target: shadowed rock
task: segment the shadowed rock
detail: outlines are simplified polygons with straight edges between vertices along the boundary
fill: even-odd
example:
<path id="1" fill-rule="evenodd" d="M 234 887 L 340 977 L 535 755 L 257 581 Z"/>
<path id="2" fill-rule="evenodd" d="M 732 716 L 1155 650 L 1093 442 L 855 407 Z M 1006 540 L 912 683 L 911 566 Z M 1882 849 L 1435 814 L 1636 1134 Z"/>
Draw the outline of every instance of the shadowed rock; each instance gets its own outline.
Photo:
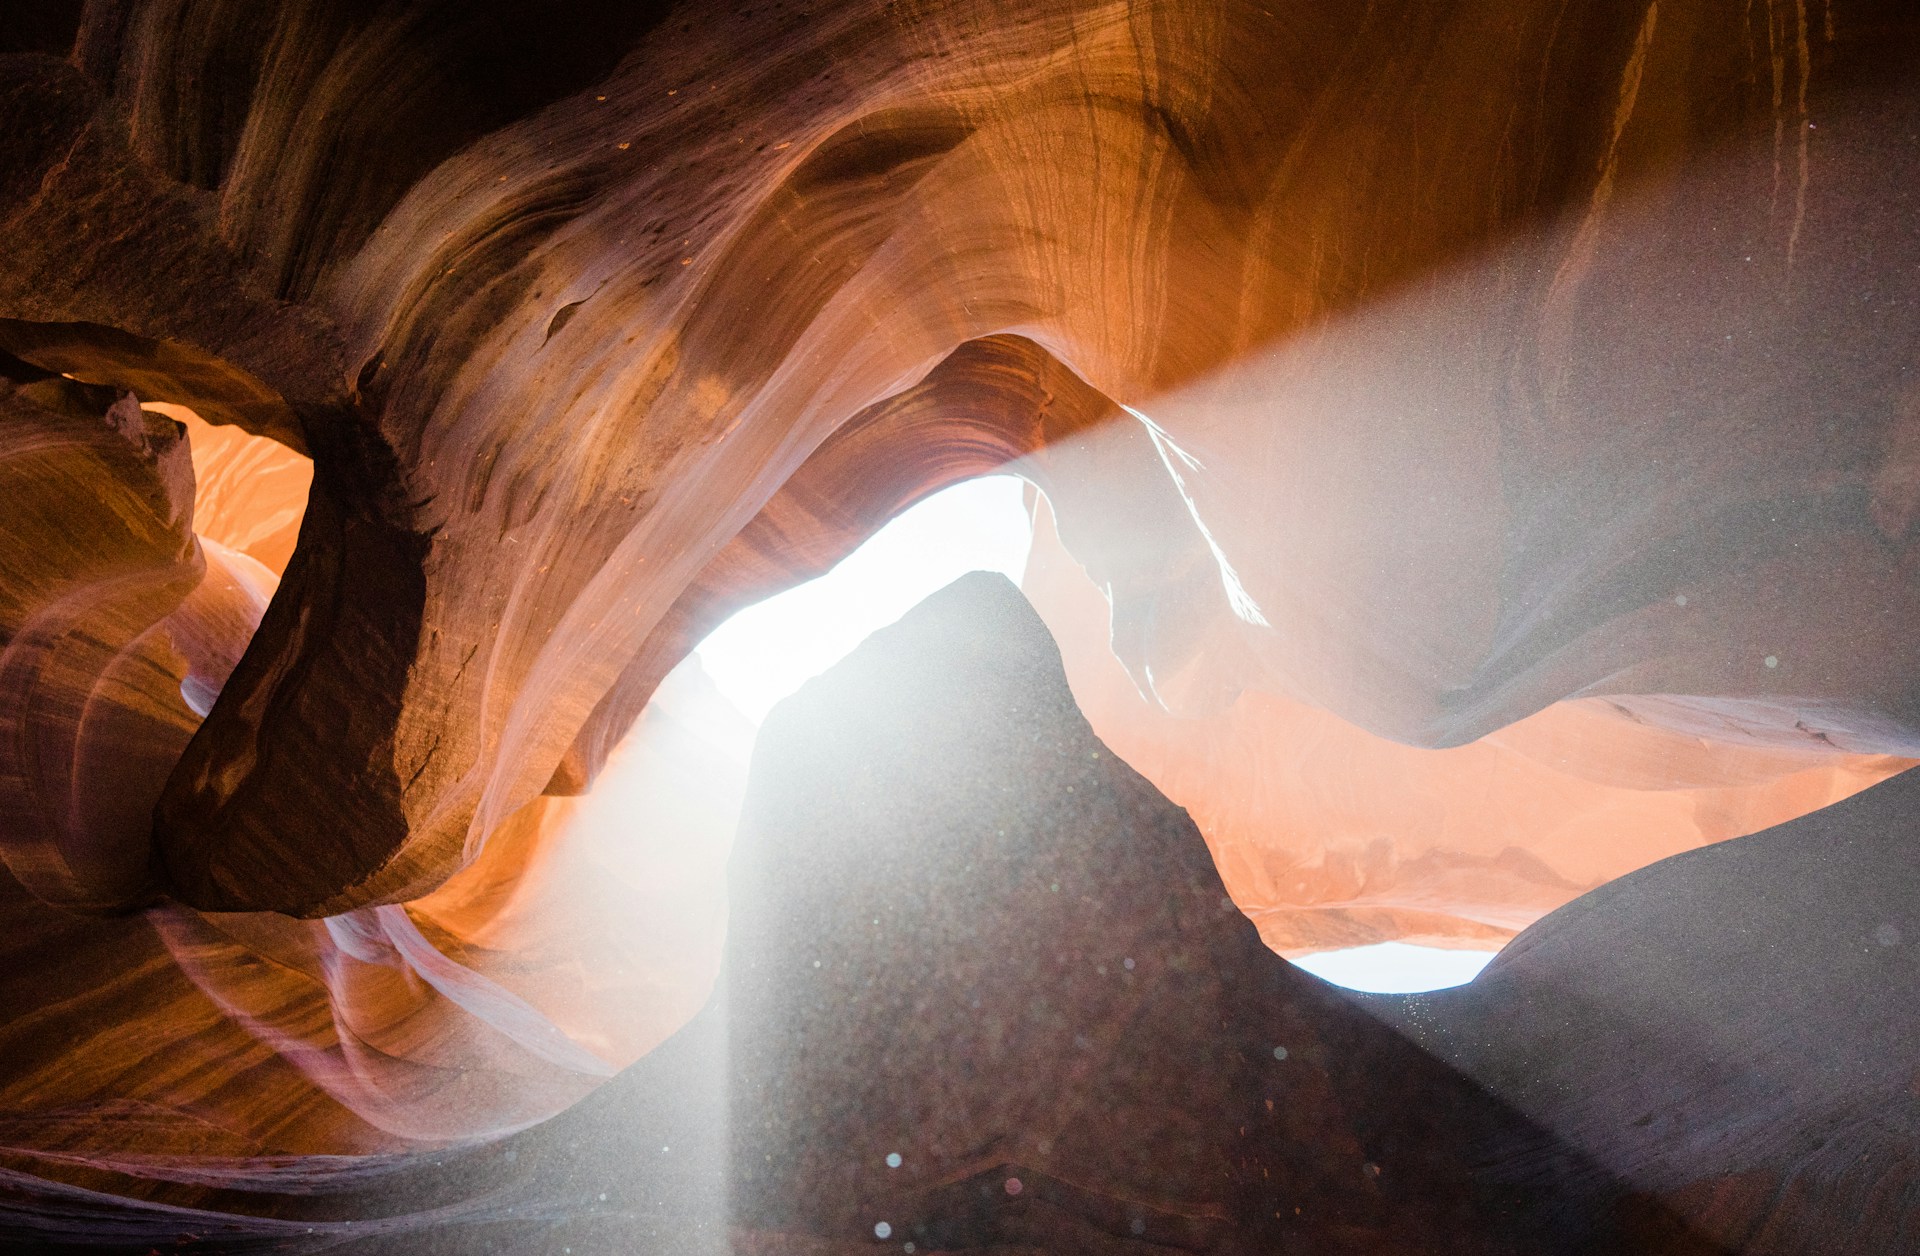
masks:
<path id="1" fill-rule="evenodd" d="M 568 815 L 690 641 L 730 608 L 822 569 L 917 496 L 1012 458 L 1057 515 L 1060 560 L 1098 607 L 1076 645 L 1120 683 L 1094 726 L 1176 728 L 1144 773 L 1220 832 L 1325 813 L 1268 796 L 1270 747 L 1312 778 L 1304 747 L 1334 721 L 1373 769 L 1316 783 L 1416 799 L 1442 748 L 1558 766 L 1604 793 L 1542 785 L 1542 815 L 1576 819 L 1555 860 L 1518 807 L 1469 842 L 1411 837 L 1365 866 L 1216 841 L 1232 885 L 1373 878 L 1396 902 L 1293 937 L 1495 936 L 1645 858 L 1803 813 L 1920 755 L 1920 280 L 1920 18 L 1910 0 L 1470 0 L 1373 6 L 1288 0 L 972 0 L 673 7 L 620 0 L 63 0 L 0 16 L 0 568 L 6 863 L 42 905 L 151 910 L 166 947 L 122 921 L 90 934 L 34 909 L 5 983 L 13 1164 L 87 1190 L 125 1173 L 144 1202 L 333 1224 L 332 1160 L 491 1138 L 556 1110 L 679 1023 L 711 970 L 712 920 L 687 928 L 669 996 L 592 934 L 618 907 L 595 859 L 563 859 Z M 751 1243 L 842 1243 L 880 1205 L 945 1242 L 1136 1242 L 1133 1224 L 1192 1243 L 1376 1243 L 1641 1242 L 1679 1211 L 1727 1242 L 1810 1244 L 1821 1209 L 1860 1218 L 1861 1243 L 1906 1242 L 1896 1019 L 1862 976 L 1822 1013 L 1883 1051 L 1821 1084 L 1800 985 L 1734 1007 L 1706 994 L 1769 961 L 1735 947 L 1673 985 L 1634 964 L 1577 985 L 1642 991 L 1656 1020 L 1686 1025 L 1684 1000 L 1787 1035 L 1762 1068 L 1706 1024 L 1673 1050 L 1549 997 L 1510 1058 L 1484 1045 L 1505 1003 L 1428 1026 L 1443 1068 L 1248 946 L 1192 833 L 1118 765 L 998 757 L 933 717 L 888 714 L 934 673 L 858 683 L 860 665 L 810 699 L 861 753 L 851 777 L 825 757 L 762 791 L 727 1002 L 648 1074 L 696 1116 L 672 1148 L 714 1142 L 704 1231 Z M 133 396 L 311 454 L 313 488 L 277 594 L 193 532 L 185 449 Z M 1571 1103 L 1579 1051 L 1561 1023 L 1667 1063 L 1602 1085 L 1686 1109 L 1697 1130 L 1758 1130 L 1744 1159 Z M 1750 885 L 1899 886 L 1905 861 L 1890 838 L 1784 864 Z M 147 1104 L 220 1129 L 234 1164 L 167 1154 L 134 1173 L 149 1125 L 73 1116 Z M 905 1115 L 879 1061 L 938 1078 L 955 1047 L 1000 1088 Z M 921 701 L 1004 734 L 1031 714 L 984 681 Z M 1274 1096 L 1255 1039 L 1278 1026 L 1326 1088 Z M 1798 925 L 1851 920 L 1841 899 L 1811 897 L 1772 924 L 1839 969 L 1849 956 Z M 1618 840 L 1617 793 L 1662 794 L 1664 831 Z M 887 1174 L 838 1157 L 867 1136 L 921 1141 Z M 1079 973 L 1103 938 L 1184 960 Z M 1788 1134 L 1861 1102 L 1885 1134 Z M 1180 727 L 1257 707 L 1219 755 Z M 950 959 L 961 1006 L 923 998 L 914 977 Z M 1023 1185 L 983 1212 L 975 1179 L 1006 1164 Z M 1023 845 L 986 803 L 1028 790 Z M 1738 894 L 1698 916 L 1698 928 L 1739 937 Z M 130 1205 L 109 1192 L 42 1211 L 93 1218 Z M 69 1077 L 34 1030 L 91 1044 Z M 672 1080 L 675 1058 L 723 1062 L 731 1080 Z M 653 892 L 672 882 L 667 855 L 622 866 Z M 1118 1111 L 1177 1153 L 1155 1172 Z M 1030 865 L 1067 875 L 1057 896 L 1005 878 Z M 732 832 L 724 804 L 665 836 Z M 767 976 L 818 943 L 819 977 Z M 818 1051 L 782 1052 L 794 1026 L 815 1028 Z M 835 781 L 868 817 L 808 793 Z M 792 762 L 831 746 L 790 730 Z M 53 947 L 90 963 L 33 967 Z"/>
<path id="2" fill-rule="evenodd" d="M 919 1251 L 1619 1252 L 1664 1214 L 1337 992 L 1272 954 L 1228 900 L 1192 822 L 1098 743 L 1072 704 L 1051 638 L 1023 598 L 1001 576 L 972 575 L 943 590 L 774 711 L 761 737 L 732 873 L 732 924 L 720 994 L 679 1036 L 571 1111 L 500 1146 L 458 1161 L 465 1190 L 498 1189 L 488 1225 L 405 1239 L 449 1254 L 520 1231 L 504 1203 L 559 1217 L 536 1232 L 582 1251 L 731 1249 L 744 1252 L 853 1252 L 913 1242 Z M 448 1174 L 388 1194 L 378 1212 L 445 1202 Z M 1646 1251 L 1700 1251 L 1676 1224 Z"/>
<path id="3" fill-rule="evenodd" d="M 1915 776 L 1905 775 L 1812 818 L 1657 864 L 1552 914 L 1470 987 L 1423 997 L 1358 996 L 1331 988 L 1274 956 L 1230 904 L 1192 822 L 1101 746 L 1072 705 L 1052 642 L 1026 602 L 1001 578 L 976 574 L 948 587 L 775 710 L 759 746 L 732 875 L 733 923 L 719 992 L 683 1031 L 565 1114 L 490 1147 L 397 1159 L 292 1162 L 251 1191 L 203 1191 L 193 1213 L 166 1217 L 108 1195 L 75 1207 L 81 1232 L 154 1233 L 184 1223 L 237 1242 L 334 1243 L 356 1252 L 460 1253 L 553 1244 L 584 1252 L 848 1253 L 915 1242 L 916 1251 L 1602 1253 L 1826 1253 L 1838 1231 L 1859 1251 L 1897 1251 L 1914 1224 L 1910 876 L 1892 871 L 1910 835 Z"/>

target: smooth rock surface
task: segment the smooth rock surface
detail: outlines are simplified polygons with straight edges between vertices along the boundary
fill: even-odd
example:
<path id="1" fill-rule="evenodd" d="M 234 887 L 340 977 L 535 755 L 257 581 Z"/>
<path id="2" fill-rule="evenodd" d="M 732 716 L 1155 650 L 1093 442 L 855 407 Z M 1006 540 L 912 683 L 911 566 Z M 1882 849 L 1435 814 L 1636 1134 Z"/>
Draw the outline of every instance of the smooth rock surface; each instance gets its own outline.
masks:
<path id="1" fill-rule="evenodd" d="M 1897 1074 L 1856 1059 L 1850 1097 L 1769 1069 L 1815 1039 L 1815 1007 L 1863 1044 L 1892 1043 L 1905 1024 L 1852 974 L 1844 1006 L 1804 996 L 1801 978 L 1745 1006 L 1693 989 L 1765 954 L 1729 949 L 1786 877 L 1813 896 L 1768 925 L 1850 974 L 1851 909 L 1820 886 L 1902 887 L 1898 781 L 1845 798 L 1920 756 L 1920 20 L 1905 0 L 1461 0 L 1370 7 L 1267 0 L 638 5 L 625 0 L 64 0 L 0 14 L 0 977 L 6 1223 L 153 1246 L 193 1223 L 208 1235 L 375 1236 L 369 1179 L 500 1138 L 587 1098 L 701 1007 L 720 964 L 718 865 L 739 803 L 741 729 L 685 672 L 685 650 L 729 610 L 829 566 L 900 508 L 951 480 L 1009 464 L 1045 495 L 1057 582 L 1032 584 L 1111 747 L 1198 817 L 1228 883 L 1272 948 L 1403 937 L 1490 943 L 1650 859 L 1811 813 L 1833 850 L 1769 871 L 1732 896 L 1647 916 L 1650 937 L 1704 925 L 1699 968 L 1673 987 L 1736 1026 L 1780 1024 L 1759 1063 L 1709 1035 L 1644 1092 L 1693 1115 L 1670 1141 L 1655 1124 L 1613 1140 L 1611 1094 L 1576 1074 L 1579 1044 L 1535 1026 L 1539 1056 L 1488 1054 L 1479 1030 L 1431 1039 L 1456 1071 L 1404 1052 L 1287 974 L 1238 924 L 1194 943 L 1223 966 L 1160 987 L 1158 1051 L 1194 1088 L 1139 1109 L 1165 1144 L 1195 1151 L 1154 1195 L 1110 1138 L 1077 1169 L 1037 1157 L 1014 1207 L 977 1216 L 932 1187 L 903 1197 L 968 1241 L 1016 1242 L 1022 1217 L 1112 1236 L 1110 1204 L 1135 1199 L 1222 1243 L 1275 1241 L 1246 1209 L 1248 1163 L 1349 1165 L 1352 1151 L 1283 1138 L 1238 1164 L 1217 1119 L 1258 1074 L 1190 1067 L 1242 1041 L 1250 1006 L 1352 1047 L 1420 1101 L 1382 1096 L 1377 1070 L 1330 1068 L 1326 1103 L 1402 1131 L 1426 1186 L 1353 1197 L 1351 1180 L 1311 1191 L 1354 1226 L 1314 1241 L 1412 1244 L 1434 1198 L 1462 1199 L 1488 1243 L 1522 1242 L 1478 1167 L 1428 1138 L 1452 1114 L 1489 1138 L 1519 1138 L 1594 1240 L 1803 1249 L 1843 1213 L 1862 1244 L 1908 1242 Z M 754 1187 L 693 1230 L 735 1242 L 848 1243 L 866 1180 L 831 1163 Z M 1138 857 L 1110 930 L 1164 931 L 1211 875 L 1193 840 Z M 838 920 L 851 891 L 748 883 L 736 957 L 784 954 L 808 901 Z M 833 1061 L 762 1059 L 747 1081 L 797 1111 L 881 1082 Z M 973 887 L 959 871 L 872 859 L 844 871 L 848 885 Z M 719 1139 L 694 1083 L 636 1103 Z M 1020 1079 L 1034 1103 L 1076 1103 L 1106 1078 Z M 1667 969 L 1589 975 L 1595 936 L 1558 973 L 1632 988 Z M 1026 1004 L 1010 1044 L 1074 1059 Z M 1881 845 L 1816 821 L 1856 802 Z M 1758 1130 L 1747 1161 L 1698 1131 Z M 1632 1033 L 1594 1012 L 1593 1032 L 1633 1059 Z M 1005 1113 L 982 1100 L 967 1128 L 999 1138 Z M 1860 1102 L 1886 1136 L 1835 1130 Z M 981 920 L 1010 908 L 992 892 L 963 896 Z M 1073 1007 L 1101 1025 L 1120 1014 L 1090 993 Z"/>

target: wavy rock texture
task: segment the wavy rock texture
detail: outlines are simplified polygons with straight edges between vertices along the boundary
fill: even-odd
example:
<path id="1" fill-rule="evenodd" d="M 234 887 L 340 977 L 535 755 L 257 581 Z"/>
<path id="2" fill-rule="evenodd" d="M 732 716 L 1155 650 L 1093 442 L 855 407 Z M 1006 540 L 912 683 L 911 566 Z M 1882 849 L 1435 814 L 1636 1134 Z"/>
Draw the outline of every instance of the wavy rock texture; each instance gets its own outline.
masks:
<path id="1" fill-rule="evenodd" d="M 1913 1221 L 1910 1011 L 1914 973 L 1905 921 L 1912 877 L 1891 871 L 1911 814 L 1911 775 L 1769 833 L 1661 862 L 1547 918 L 1470 988 L 1427 997 L 1358 996 L 1329 987 L 1275 957 L 1228 902 L 1202 837 L 1182 813 L 1103 747 L 1077 712 L 1043 625 L 1005 581 L 975 576 L 944 591 L 773 714 L 757 759 L 731 880 L 738 915 L 717 995 L 680 1033 L 567 1113 L 496 1144 L 402 1161 L 309 1163 L 304 1185 L 350 1206 L 284 1197 L 262 1218 L 259 1194 L 172 1191 L 202 1208 L 166 1219 L 204 1233 L 358 1252 L 452 1253 L 556 1244 L 577 1251 L 832 1253 L 873 1250 L 882 1222 L 891 1243 L 940 1252 L 1316 1251 L 1774 1253 L 1900 1250 Z"/>
<path id="2" fill-rule="evenodd" d="M 1642 722 L 1608 699 L 1566 700 L 1464 746 L 1441 750 L 1413 748 L 1368 733 L 1323 710 L 1273 694 L 1250 691 L 1217 715 L 1181 719 L 1160 708 L 1136 686 L 1109 648 L 1108 604 L 1059 542 L 1043 501 L 1023 587 L 1061 644 L 1077 701 L 1105 742 L 1192 815 L 1207 839 L 1229 891 L 1275 950 L 1290 956 L 1388 941 L 1491 948 L 1590 889 L 1676 852 L 1751 833 L 1828 805 L 1911 765 L 1910 759 L 1844 754 L 1824 745 L 1762 746 L 1710 738 Z"/>
<path id="3" fill-rule="evenodd" d="M 1803 32 L 1796 16 L 1700 1 L 1691 5 L 1461 6 L 1387 18 L 1259 7 L 760 10 L 722 23 L 582 16 L 563 37 L 524 9 L 419 6 L 379 19 L 328 8 L 158 7 L 82 23 L 75 70 L 23 60 L 10 101 L 26 117 L 9 220 L 41 239 L 80 237 L 75 206 L 125 227 L 15 271 L 13 352 L 54 368 L 82 366 L 203 414 L 285 432 L 260 390 L 283 397 L 316 456 L 315 543 L 163 799 L 157 838 L 172 889 L 201 906 L 326 913 L 427 892 L 551 781 L 577 789 L 636 702 L 614 692 L 699 574 L 831 433 L 979 338 L 1019 333 L 1115 404 L 1115 449 L 1061 464 L 1049 485 L 1072 549 L 1112 593 L 1118 652 L 1172 709 L 1199 714 L 1250 688 L 1309 703 L 1379 735 L 1423 745 L 1457 745 L 1576 693 L 1660 697 L 1634 709 L 1660 725 L 1895 754 L 1910 749 L 1905 368 L 1911 216 L 1877 190 L 1910 159 L 1896 11 L 1841 5 Z M 527 63 L 512 91 L 482 100 L 472 77 L 512 51 Z M 939 441 L 902 428 L 900 459 L 940 479 Z M 288 843 L 318 810 L 340 818 L 326 842 Z M 322 154 L 352 149 L 354 178 L 320 179 Z"/>
<path id="4" fill-rule="evenodd" d="M 570 1104 L 693 1015 L 717 964 L 723 860 L 742 773 L 741 731 L 678 660 L 728 610 L 823 569 L 905 503 L 1016 457 L 1059 525 L 1035 581 L 1098 728 L 1199 816 L 1232 888 L 1283 951 L 1392 936 L 1494 940 L 1627 867 L 1824 805 L 1920 756 L 1914 545 L 1920 505 L 1916 18 L 1895 0 L 1404 4 L 880 2 L 742 9 L 482 0 L 87 0 L 0 18 L 0 534 L 0 843 L 22 962 L 8 973 L 7 1171 L 145 1199 L 332 1179 L 330 1162 L 503 1135 Z M 133 1112 L 154 1115 L 159 1162 L 127 1186 Z M 224 1161 L 176 1158 L 204 1124 Z M 50 1049 L 55 1037 L 98 1044 L 83 1068 Z M 79 925 L 50 907 L 147 915 Z"/>
<path id="5" fill-rule="evenodd" d="M 193 473 L 183 435 L 173 422 L 144 412 L 130 393 L 117 400 L 8 358 L 15 379 L 2 384 L 8 452 L 4 464 L 4 604 L 0 604 L 0 734 L 8 824 L 0 851 L 12 876 L 44 900 L 68 907 L 102 909 L 134 902 L 150 889 L 151 808 L 196 723 L 181 694 L 191 671 L 230 667 L 253 624 L 235 642 L 221 642 L 222 604 L 237 592 L 221 585 L 192 533 Z"/>
<path id="6" fill-rule="evenodd" d="M 263 914 L 205 915 L 171 903 L 98 928 L 57 918 L 22 892 L 71 909 L 110 910 L 152 897 L 151 810 L 173 763 L 229 677 L 278 584 L 273 570 L 213 536 L 282 563 L 301 520 L 310 472 L 304 456 L 168 404 L 165 414 L 8 358 L 8 609 L 3 669 L 10 680 L 6 857 L 14 878 L 4 907 L 17 948 L 4 982 L 10 1015 L 1 1156 L 81 1184 L 121 1172 L 206 1185 L 248 1179 L 250 1163 L 325 1153 L 370 1153 L 494 1135 L 552 1115 L 659 1041 L 694 1013 L 712 981 L 726 911 L 718 877 L 735 822 L 750 731 L 692 667 L 675 674 L 614 757 L 593 800 L 541 799 L 512 818 L 486 852 L 434 894 L 411 903 L 310 922 Z M 129 1057 L 135 1042 L 160 1051 Z"/>
<path id="7" fill-rule="evenodd" d="M 497 844 L 438 892 L 410 904 L 306 921 L 268 914 L 205 914 L 172 904 L 120 919 L 79 918 L 48 907 L 11 881 L 0 887 L 0 935 L 6 939 L 0 993 L 0 1249 L 38 1250 L 45 1241 L 171 1243 L 181 1232 L 240 1240 L 275 1231 L 271 1218 L 354 1218 L 352 1192 L 406 1167 L 408 1155 L 498 1138 L 564 1110 L 680 1028 L 705 1001 L 718 968 L 727 910 L 722 871 L 738 815 L 749 730 L 694 669 L 675 673 L 608 766 L 592 799 L 545 799 L 514 818 Z"/>
<path id="8" fill-rule="evenodd" d="M 1470 986 L 1402 1000 L 1375 1000 L 1374 1008 L 1438 1058 L 1472 1077 L 1613 1174 L 1666 1200 L 1714 1250 L 1760 1253 L 1905 1250 L 1920 1234 L 1913 1150 L 1920 1121 L 1920 1079 L 1911 1009 L 1920 980 L 1910 843 L 1920 777 L 1909 772 L 1836 805 L 1755 836 L 1680 855 L 1597 889 L 1523 934 Z"/>
<path id="9" fill-rule="evenodd" d="M 156 402 L 146 407 L 184 423 L 193 460 L 195 483 L 195 531 L 200 537 L 247 556 L 281 577 L 294 549 L 311 489 L 313 474 L 311 460 L 274 440 L 253 435 L 233 426 L 212 426 L 186 407 Z"/>
<path id="10" fill-rule="evenodd" d="M 830 569 L 883 521 L 935 487 L 1005 466 L 1050 441 L 1110 417 L 1111 406 L 1029 339 L 998 335 L 964 343 L 917 384 L 855 415 L 810 455 L 752 520 L 735 535 L 679 597 L 636 657 L 595 709 L 548 786 L 548 793 L 570 793 L 585 787 L 667 670 L 734 611 Z"/>

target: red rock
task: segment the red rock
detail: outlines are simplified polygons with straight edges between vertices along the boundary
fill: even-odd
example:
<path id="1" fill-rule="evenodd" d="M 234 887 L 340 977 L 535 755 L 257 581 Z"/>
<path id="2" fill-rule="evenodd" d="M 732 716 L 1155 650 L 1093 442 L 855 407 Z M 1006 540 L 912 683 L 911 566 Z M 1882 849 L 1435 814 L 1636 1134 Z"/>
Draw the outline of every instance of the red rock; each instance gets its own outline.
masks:
<path id="1" fill-rule="evenodd" d="M 580 802 L 692 640 L 731 609 L 826 567 L 899 508 L 945 483 L 1016 458 L 1059 521 L 1048 602 L 1095 725 L 1198 816 L 1229 882 L 1282 950 L 1393 936 L 1472 942 L 1580 913 L 1606 878 L 1665 853 L 1901 792 L 1859 789 L 1918 756 L 1914 274 L 1915 17 L 1893 0 L 1788 7 L 1719 0 L 1371 7 L 1203 0 L 675 10 L 649 4 L 410 0 L 384 7 L 188 0 L 46 6 L 0 19 L 0 540 L 0 844 L 21 960 L 5 985 L 7 1188 L 135 1246 L 190 1230 L 213 1241 L 326 1219 L 291 1189 L 244 1220 L 246 1188 L 331 1178 L 321 1154 L 401 1154 L 546 1118 L 691 1016 L 715 965 L 713 870 L 663 844 L 607 873 L 617 831 Z M 1714 1241 L 1792 1251 L 1843 1208 L 1867 1243 L 1900 1233 L 1901 1157 L 1875 1143 L 1858 1165 L 1712 1162 L 1649 1185 L 1636 1243 L 1677 1245 L 1695 1218 Z M 1413 1211 L 1354 1212 L 1401 1238 L 1462 1165 L 1435 1151 L 1429 1186 L 1402 1196 L 1394 1158 L 1313 1146 L 1349 1173 L 1324 1198 L 1377 1188 Z M 739 766 L 723 736 L 679 759 L 713 792 L 686 823 L 711 855 Z M 1116 1142 L 1091 1193 L 1042 1167 L 1017 1201 L 1091 1216 L 1124 1196 Z M 1393 1109 L 1362 1068 L 1315 1099 L 1419 1123 L 1443 1109 Z M 622 884 L 686 887 L 658 934 L 620 913 Z M 1321 1004 L 1301 1031 L 1360 1034 L 1398 1078 L 1404 1046 Z M 766 1216 L 833 1243 L 841 1222 L 777 1187 Z M 1842 1119 L 1787 1081 L 1768 1120 Z M 200 489 L 177 428 L 143 403 L 202 419 Z M 1226 1165 L 1225 1123 L 1202 1122 L 1200 1163 Z M 1414 1061 L 1474 1121 L 1507 1122 Z M 173 1160 L 204 1126 L 224 1162 Z M 215 471 L 249 464 L 284 478 L 271 492 Z M 173 1178 L 130 1171 L 145 1138 Z M 77 924 L 51 907 L 147 916 Z M 1822 1008 L 1800 978 L 1780 1007 Z"/>

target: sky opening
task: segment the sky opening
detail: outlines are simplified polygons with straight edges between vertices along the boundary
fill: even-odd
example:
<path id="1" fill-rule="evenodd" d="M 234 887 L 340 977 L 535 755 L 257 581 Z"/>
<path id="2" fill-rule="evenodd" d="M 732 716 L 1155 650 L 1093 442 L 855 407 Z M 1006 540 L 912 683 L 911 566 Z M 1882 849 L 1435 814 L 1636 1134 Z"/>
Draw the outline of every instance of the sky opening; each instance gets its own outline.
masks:
<path id="1" fill-rule="evenodd" d="M 999 571 L 1018 585 L 1025 568 L 1032 528 L 1023 498 L 1024 481 L 999 474 L 962 482 L 932 495 L 898 515 L 826 575 L 741 610 L 695 647 L 704 668 L 724 696 L 757 725 L 773 705 L 847 656 L 872 633 L 892 624 L 930 595 L 973 570 Z"/>
<path id="2" fill-rule="evenodd" d="M 758 727 L 775 704 L 842 660 L 873 632 L 891 625 L 927 597 L 972 570 L 998 571 L 1019 585 L 1026 566 L 1032 531 L 1021 478 L 998 474 L 966 481 L 931 495 L 893 519 L 826 575 L 741 610 L 704 639 L 696 649 L 700 665 L 727 700 Z M 1329 982 L 1356 990 L 1383 993 L 1410 993 L 1459 985 L 1471 980 L 1495 954 L 1387 943 L 1304 957 L 1294 963 Z"/>
<path id="3" fill-rule="evenodd" d="M 1333 984 L 1359 991 L 1378 993 L 1416 993 L 1470 983 L 1497 952 L 1445 949 L 1391 942 L 1361 947 L 1315 954 L 1293 960 L 1297 966 Z"/>

